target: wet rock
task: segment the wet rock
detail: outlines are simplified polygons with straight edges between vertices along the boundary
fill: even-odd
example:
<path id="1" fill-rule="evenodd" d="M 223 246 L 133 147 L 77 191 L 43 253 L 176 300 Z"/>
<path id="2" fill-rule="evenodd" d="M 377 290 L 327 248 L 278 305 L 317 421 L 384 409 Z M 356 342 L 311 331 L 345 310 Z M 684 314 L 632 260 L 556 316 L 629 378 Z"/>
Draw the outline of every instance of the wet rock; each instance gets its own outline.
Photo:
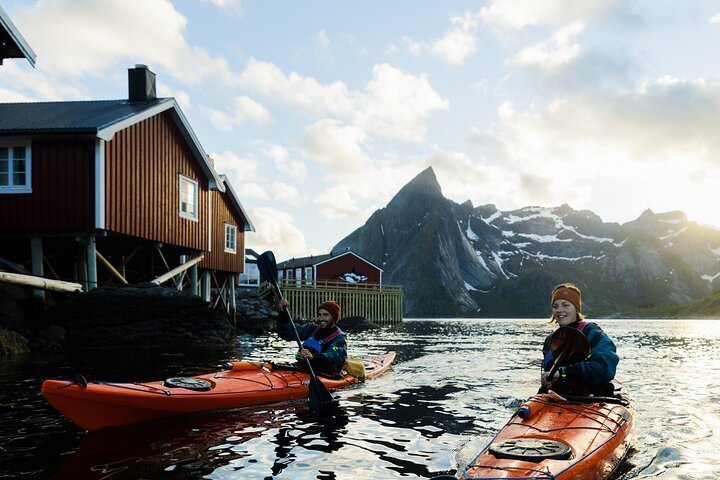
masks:
<path id="1" fill-rule="evenodd" d="M 362 316 L 350 316 L 341 318 L 338 322 L 338 326 L 344 331 L 352 331 L 357 332 L 381 328 L 380 326 L 370 321 Z"/>
<path id="2" fill-rule="evenodd" d="M 16 332 L 0 327 L 0 356 L 5 356 L 26 353 L 30 352 L 28 341 L 25 337 Z"/>

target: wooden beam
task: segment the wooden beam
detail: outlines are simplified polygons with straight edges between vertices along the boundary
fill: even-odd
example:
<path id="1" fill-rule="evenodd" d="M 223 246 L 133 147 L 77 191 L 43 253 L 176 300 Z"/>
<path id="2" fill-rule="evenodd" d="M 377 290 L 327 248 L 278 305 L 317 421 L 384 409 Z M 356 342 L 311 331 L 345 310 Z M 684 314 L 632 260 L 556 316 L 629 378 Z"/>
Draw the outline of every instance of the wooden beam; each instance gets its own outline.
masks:
<path id="1" fill-rule="evenodd" d="M 77 283 L 67 282 L 58 280 L 54 280 L 28 275 L 5 272 L 0 272 L 0 282 L 27 286 L 38 289 L 48 290 L 66 293 L 74 293 L 82 290 L 82 285 Z"/>
<path id="2" fill-rule="evenodd" d="M 150 282 L 159 285 L 172 278 L 176 275 L 187 270 L 189 268 L 203 260 L 204 256 L 203 254 L 199 254 L 198 256 L 175 268 L 158 277 Z"/>
<path id="3" fill-rule="evenodd" d="M 106 258 L 98 251 L 96 251 L 96 255 L 102 266 L 106 268 L 110 272 L 112 276 L 123 284 L 127 285 L 128 283 L 124 276 L 120 274 Z"/>

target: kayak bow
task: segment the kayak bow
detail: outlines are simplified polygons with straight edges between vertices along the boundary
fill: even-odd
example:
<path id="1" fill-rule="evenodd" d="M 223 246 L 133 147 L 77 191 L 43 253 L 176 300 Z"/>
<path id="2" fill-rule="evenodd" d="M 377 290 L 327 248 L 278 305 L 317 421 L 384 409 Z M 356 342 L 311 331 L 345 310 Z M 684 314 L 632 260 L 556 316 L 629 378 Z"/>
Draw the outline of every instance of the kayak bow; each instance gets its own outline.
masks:
<path id="1" fill-rule="evenodd" d="M 522 405 L 497 435 L 460 474 L 460 478 L 470 478 L 501 479 L 510 478 L 563 480 L 570 479 L 598 480 L 607 478 L 624 459 L 630 444 L 628 436 L 633 426 L 635 413 L 626 390 L 616 381 L 616 397 L 562 397 L 553 393 L 537 395 Z"/>

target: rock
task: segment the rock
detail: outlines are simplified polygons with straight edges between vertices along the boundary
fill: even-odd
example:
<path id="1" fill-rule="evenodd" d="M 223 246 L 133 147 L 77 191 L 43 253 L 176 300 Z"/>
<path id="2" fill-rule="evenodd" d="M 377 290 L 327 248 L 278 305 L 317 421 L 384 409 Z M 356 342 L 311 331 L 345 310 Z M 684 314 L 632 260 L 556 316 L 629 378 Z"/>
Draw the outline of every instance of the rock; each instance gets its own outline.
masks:
<path id="1" fill-rule="evenodd" d="M 234 330 L 225 315 L 208 307 L 207 303 L 200 298 L 189 293 L 148 283 L 118 287 L 98 288 L 86 293 L 76 295 L 49 311 L 46 319 L 47 323 L 59 325 L 66 330 L 65 345 L 70 349 L 147 348 L 169 351 L 180 351 L 188 348 L 207 347 L 226 347 L 232 343 Z M 55 335 L 56 340 L 62 338 L 61 331 L 48 329 L 47 335 Z"/>
<path id="2" fill-rule="evenodd" d="M 16 332 L 0 327 L 0 356 L 5 356 L 26 353 L 30 352 L 28 341 L 25 337 Z"/>
<path id="3" fill-rule="evenodd" d="M 342 317 L 338 322 L 338 326 L 344 331 L 351 331 L 358 332 L 368 330 L 381 328 L 380 326 L 368 320 L 365 317 L 359 316 Z"/>

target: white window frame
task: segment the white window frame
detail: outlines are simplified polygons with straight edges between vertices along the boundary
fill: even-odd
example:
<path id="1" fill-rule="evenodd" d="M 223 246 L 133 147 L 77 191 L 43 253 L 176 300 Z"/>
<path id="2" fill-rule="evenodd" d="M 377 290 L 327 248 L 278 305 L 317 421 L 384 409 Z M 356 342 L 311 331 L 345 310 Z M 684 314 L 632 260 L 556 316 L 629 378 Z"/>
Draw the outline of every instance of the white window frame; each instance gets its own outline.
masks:
<path id="1" fill-rule="evenodd" d="M 305 279 L 308 282 L 312 282 L 313 280 L 312 275 L 313 277 L 313 271 L 312 267 L 305 267 L 304 271 Z"/>
<path id="2" fill-rule="evenodd" d="M 179 198 L 178 196 L 179 204 L 179 216 L 186 219 L 194 221 L 198 221 L 198 197 L 199 189 L 197 181 L 183 175 L 179 173 Z M 183 200 L 184 186 L 188 184 L 192 185 L 194 190 L 193 212 L 190 213 L 183 211 Z"/>
<path id="3" fill-rule="evenodd" d="M 237 254 L 237 226 L 225 223 L 225 246 L 224 251 L 227 253 Z M 228 241 L 231 240 L 231 242 Z M 231 243 L 231 245 L 228 244 Z"/>
<path id="4" fill-rule="evenodd" d="M 32 193 L 32 158 L 31 143 L 29 139 L 21 138 L 9 138 L 0 140 L 0 148 L 8 148 L 8 154 L 7 164 L 8 168 L 8 185 L 0 185 L 0 194 Z M 25 148 L 25 156 L 24 160 L 25 166 L 25 183 L 17 185 L 12 184 L 14 171 L 13 166 L 13 148 L 21 147 Z"/>

